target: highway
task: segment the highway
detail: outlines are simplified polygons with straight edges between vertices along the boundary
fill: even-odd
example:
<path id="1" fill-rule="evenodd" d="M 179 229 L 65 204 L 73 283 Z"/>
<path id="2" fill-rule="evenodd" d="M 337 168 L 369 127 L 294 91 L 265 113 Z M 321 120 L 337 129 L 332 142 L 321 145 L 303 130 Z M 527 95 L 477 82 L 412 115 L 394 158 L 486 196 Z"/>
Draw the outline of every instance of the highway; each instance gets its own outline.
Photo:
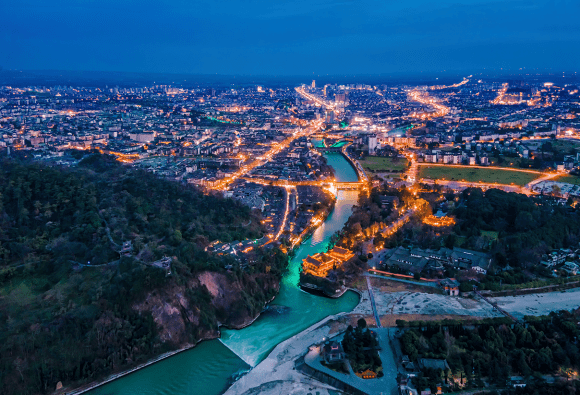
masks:
<path id="1" fill-rule="evenodd" d="M 317 96 L 309 93 L 305 91 L 306 90 L 302 87 L 296 87 L 295 89 L 298 94 L 307 99 L 313 101 L 321 106 L 329 109 L 333 111 L 337 111 L 338 112 L 339 110 L 336 105 Z"/>
<path id="2" fill-rule="evenodd" d="M 428 93 L 419 91 L 420 90 L 414 90 L 410 91 L 408 95 L 410 100 L 419 102 L 419 103 L 433 107 L 437 111 L 433 113 L 426 113 L 414 114 L 413 117 L 418 118 L 424 120 L 446 116 L 449 112 L 449 108 L 437 102 L 437 99 L 430 97 Z"/>

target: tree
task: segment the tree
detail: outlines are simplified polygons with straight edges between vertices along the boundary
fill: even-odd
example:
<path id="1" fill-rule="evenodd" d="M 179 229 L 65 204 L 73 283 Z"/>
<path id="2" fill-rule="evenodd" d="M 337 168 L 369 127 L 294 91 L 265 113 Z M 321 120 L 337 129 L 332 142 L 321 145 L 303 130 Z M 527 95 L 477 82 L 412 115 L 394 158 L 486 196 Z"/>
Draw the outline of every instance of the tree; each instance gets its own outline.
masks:
<path id="1" fill-rule="evenodd" d="M 365 329 L 367 326 L 366 320 L 364 318 L 360 318 L 357 322 L 357 327 L 362 328 L 360 329 Z"/>

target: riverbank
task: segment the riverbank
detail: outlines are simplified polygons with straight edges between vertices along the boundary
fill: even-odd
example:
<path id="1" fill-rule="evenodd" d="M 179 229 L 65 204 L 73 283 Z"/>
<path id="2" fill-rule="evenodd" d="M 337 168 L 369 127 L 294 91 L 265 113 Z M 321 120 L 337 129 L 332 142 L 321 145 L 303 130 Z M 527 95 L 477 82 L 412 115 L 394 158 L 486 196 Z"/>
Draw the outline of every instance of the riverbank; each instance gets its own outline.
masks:
<path id="1" fill-rule="evenodd" d="M 366 318 L 370 326 L 375 326 L 367 290 L 355 289 L 361 296 L 359 303 L 352 312 L 337 314 L 323 319 L 306 329 L 277 345 L 265 359 L 236 382 L 226 391 L 224 395 L 277 395 L 281 393 L 307 393 L 332 394 L 337 390 L 296 370 L 296 363 L 308 352 L 310 347 L 321 343 L 324 338 L 329 338 L 339 333 L 359 318 Z M 477 320 L 500 316 L 486 303 L 476 300 L 443 295 L 428 287 L 423 287 L 411 284 L 394 283 L 378 279 L 373 279 L 372 287 L 379 306 L 379 314 L 383 326 L 395 327 L 398 319 L 409 320 L 473 319 Z M 495 298 L 495 302 L 513 313 L 518 310 L 533 315 L 543 315 L 553 311 L 576 308 L 580 303 L 580 289 L 561 292 Z"/>
<path id="2" fill-rule="evenodd" d="M 223 395 L 252 395 L 256 394 L 267 395 L 278 395 L 284 393 L 318 393 L 322 395 L 328 395 L 335 394 L 336 389 L 301 373 L 294 368 L 297 360 L 307 353 L 309 345 L 321 342 L 323 338 L 331 337 L 345 330 L 347 326 L 363 314 L 370 306 L 368 292 L 355 289 L 350 289 L 360 296 L 358 305 L 351 311 L 330 316 L 323 319 L 277 345 L 268 355 L 265 359 L 239 379 Z"/>
<path id="3" fill-rule="evenodd" d="M 337 198 L 335 196 L 332 201 L 332 205 L 321 210 L 312 218 L 321 218 L 315 222 L 311 220 L 307 227 L 297 236 L 291 239 L 292 243 L 289 249 L 289 255 L 291 255 L 295 249 L 300 246 L 303 242 L 315 232 L 317 228 L 323 224 L 334 210 L 336 205 Z"/>
<path id="4" fill-rule="evenodd" d="M 240 325 L 234 326 L 228 326 L 220 324 L 215 336 L 210 336 L 200 339 L 194 344 L 190 344 L 176 350 L 167 352 L 136 366 L 120 372 L 112 374 L 103 379 L 94 381 L 80 386 L 73 389 L 69 387 L 64 387 L 58 390 L 54 391 L 55 395 L 67 394 L 68 395 L 79 395 L 98 388 L 106 384 L 140 370 L 178 354 L 192 349 L 201 343 L 205 341 L 215 340 L 221 338 L 221 328 L 227 329 L 240 330 L 247 327 L 252 324 L 267 310 L 268 306 L 276 297 L 275 294 L 271 299 L 266 302 L 263 309 L 254 317 L 250 320 Z"/>
<path id="5" fill-rule="evenodd" d="M 233 326 L 224 325 L 220 324 L 219 328 L 231 329 L 236 330 L 240 330 L 245 328 L 249 326 L 255 322 L 267 309 L 270 303 L 276 298 L 278 291 L 279 293 L 279 288 L 277 292 L 272 298 L 265 302 L 265 304 L 262 310 L 252 319 L 239 325 Z M 220 336 L 215 337 L 220 339 L 221 335 L 221 331 L 220 334 L 219 332 Z"/>
<path id="6" fill-rule="evenodd" d="M 182 352 L 191 350 L 203 341 L 221 339 L 221 330 L 241 330 L 248 327 L 258 320 L 267 309 L 269 304 L 276 298 L 280 290 L 282 280 L 280 281 L 276 294 L 266 301 L 261 311 L 255 316 L 239 325 L 226 325 L 218 322 L 218 329 L 214 336 L 206 336 L 194 344 L 189 344 L 176 350 L 164 353 L 134 367 L 129 368 L 120 372 L 112 374 L 102 379 L 90 382 L 77 387 L 72 388 L 68 386 L 55 391 L 54 394 L 70 394 L 79 395 L 98 388 L 113 381 L 150 366 Z M 324 209 L 322 215 L 324 219 L 328 218 L 334 209 L 336 201 L 335 197 L 330 207 Z M 310 236 L 316 230 L 316 226 L 308 232 Z"/>
<path id="7" fill-rule="evenodd" d="M 183 352 L 191 349 L 203 341 L 215 339 L 214 337 L 201 339 L 195 344 L 188 345 L 180 349 L 164 353 L 159 356 L 125 371 L 113 374 L 101 380 L 94 381 L 72 389 L 68 387 L 63 387 L 60 389 L 53 392 L 53 394 L 79 395 L 98 388 L 106 384 L 135 372 L 171 357 Z"/>
<path id="8" fill-rule="evenodd" d="M 329 321 L 336 319 L 336 316 L 331 316 L 315 324 L 309 328 L 279 344 L 263 361 L 233 384 L 225 393 L 225 395 L 260 394 L 271 395 L 285 393 L 294 393 L 300 390 L 309 391 L 315 390 L 321 394 L 329 394 L 329 390 L 334 390 L 334 388 L 312 379 L 295 370 L 295 361 L 303 355 L 311 344 L 319 342 L 325 337 L 331 336 L 336 332 Z"/>
<path id="9" fill-rule="evenodd" d="M 519 319 L 527 315 L 536 316 L 546 315 L 553 311 L 577 309 L 580 305 L 580 288 L 563 291 L 515 296 L 492 297 L 490 300 L 498 304 L 501 308 Z"/>

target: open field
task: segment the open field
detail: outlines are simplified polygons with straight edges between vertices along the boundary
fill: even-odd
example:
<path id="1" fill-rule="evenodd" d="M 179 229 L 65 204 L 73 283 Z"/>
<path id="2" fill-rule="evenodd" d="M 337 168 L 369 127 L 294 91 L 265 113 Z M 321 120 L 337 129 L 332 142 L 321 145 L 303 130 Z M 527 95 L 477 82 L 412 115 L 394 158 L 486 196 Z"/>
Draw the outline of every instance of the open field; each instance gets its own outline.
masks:
<path id="1" fill-rule="evenodd" d="M 408 160 L 403 158 L 381 157 L 373 157 L 370 156 L 358 161 L 364 169 L 372 173 L 400 173 L 404 172 L 407 168 L 408 164 Z"/>
<path id="2" fill-rule="evenodd" d="M 549 314 L 551 311 L 568 310 L 576 309 L 580 304 L 580 288 L 570 289 L 571 290 L 546 293 L 489 298 L 494 301 L 503 309 L 518 318 L 522 318 L 526 315 L 540 316 Z"/>
<path id="3" fill-rule="evenodd" d="M 554 181 L 567 183 L 576 185 L 580 185 L 580 178 L 579 176 L 569 175 L 564 175 L 554 179 Z"/>
<path id="4" fill-rule="evenodd" d="M 507 170 L 462 167 L 442 166 L 421 166 L 419 170 L 419 178 L 442 179 L 454 181 L 479 182 L 486 183 L 494 183 L 510 185 L 512 183 L 519 186 L 523 186 L 527 184 L 540 176 L 539 174 L 529 173 Z"/>

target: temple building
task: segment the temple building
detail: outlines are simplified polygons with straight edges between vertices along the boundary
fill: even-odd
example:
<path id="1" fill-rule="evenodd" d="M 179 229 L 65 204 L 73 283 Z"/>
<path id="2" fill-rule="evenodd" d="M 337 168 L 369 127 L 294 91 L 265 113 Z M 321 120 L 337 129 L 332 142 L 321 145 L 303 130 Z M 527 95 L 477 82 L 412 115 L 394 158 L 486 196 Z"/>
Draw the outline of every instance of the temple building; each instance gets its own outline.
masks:
<path id="1" fill-rule="evenodd" d="M 354 253 L 346 249 L 339 247 L 334 247 L 334 248 L 325 253 L 318 253 L 311 256 L 307 256 L 303 261 L 303 272 L 306 274 L 311 274 L 318 277 L 326 277 L 329 271 L 338 268 L 343 264 L 354 257 Z"/>

